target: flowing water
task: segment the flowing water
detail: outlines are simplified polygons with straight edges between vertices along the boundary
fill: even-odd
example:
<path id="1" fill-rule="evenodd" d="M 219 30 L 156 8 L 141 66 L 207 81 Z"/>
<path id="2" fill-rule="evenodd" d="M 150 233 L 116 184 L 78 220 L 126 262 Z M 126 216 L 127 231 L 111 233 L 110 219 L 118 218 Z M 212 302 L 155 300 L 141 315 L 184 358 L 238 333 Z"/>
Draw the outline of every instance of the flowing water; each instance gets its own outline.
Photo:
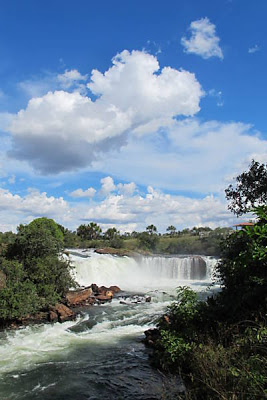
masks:
<path id="1" fill-rule="evenodd" d="M 149 400 L 164 399 L 171 395 L 171 390 L 178 391 L 182 386 L 181 382 L 165 375 L 152 368 L 149 363 L 149 352 L 140 341 L 144 336 L 143 332 L 155 325 L 157 319 L 174 298 L 176 287 L 180 285 L 190 286 L 199 292 L 208 286 L 216 260 L 208 257 L 147 257 L 134 258 L 99 255 L 90 251 L 74 250 L 69 254 L 74 267 L 73 273 L 80 286 L 88 286 L 94 283 L 107 286 L 117 285 L 124 291 L 109 304 L 80 309 L 80 315 L 76 321 L 31 326 L 13 331 L 8 330 L 0 333 L 0 400 L 22 399 L 55 400 L 96 400 L 104 398 L 120 400 Z M 136 302 L 137 297 L 146 295 L 151 296 L 151 303 Z"/>

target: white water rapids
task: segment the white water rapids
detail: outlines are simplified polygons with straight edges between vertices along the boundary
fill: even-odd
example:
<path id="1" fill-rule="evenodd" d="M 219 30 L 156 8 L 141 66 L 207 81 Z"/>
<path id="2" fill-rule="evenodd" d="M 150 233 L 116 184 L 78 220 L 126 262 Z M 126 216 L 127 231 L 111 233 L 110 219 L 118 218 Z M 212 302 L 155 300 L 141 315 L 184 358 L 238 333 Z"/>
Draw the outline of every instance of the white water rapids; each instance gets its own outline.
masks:
<path id="1" fill-rule="evenodd" d="M 146 399 L 142 388 L 144 380 L 154 379 L 157 383 L 161 378 L 150 368 L 143 345 L 139 343 L 144 331 L 154 325 L 157 319 L 174 298 L 176 288 L 180 285 L 187 285 L 198 291 L 205 289 L 211 280 L 211 276 L 216 260 L 209 257 L 146 257 L 134 258 L 99 255 L 91 251 L 74 250 L 70 255 L 76 279 L 81 286 L 88 286 L 94 283 L 107 286 L 116 285 L 126 292 L 122 294 L 130 298 L 134 294 L 149 294 L 152 298 L 151 303 L 133 304 L 120 304 L 120 298 L 116 298 L 110 303 L 81 310 L 81 316 L 75 321 L 60 323 L 31 326 L 12 331 L 8 330 L 0 333 L 0 400 L 29 399 L 97 399 L 106 394 L 112 399 L 116 397 L 112 390 L 120 391 L 122 399 Z M 109 371 L 102 371 L 107 362 L 110 352 L 113 353 Z M 95 396 L 86 397 L 89 382 Z M 116 390 L 105 389 L 105 385 L 112 386 L 116 381 Z M 74 373 L 79 375 L 75 384 L 71 377 Z M 140 384 L 140 391 L 136 382 L 136 378 Z M 104 375 L 106 380 L 101 384 Z M 149 393 L 155 389 L 149 388 Z M 70 391 L 72 396 L 68 397 Z"/>

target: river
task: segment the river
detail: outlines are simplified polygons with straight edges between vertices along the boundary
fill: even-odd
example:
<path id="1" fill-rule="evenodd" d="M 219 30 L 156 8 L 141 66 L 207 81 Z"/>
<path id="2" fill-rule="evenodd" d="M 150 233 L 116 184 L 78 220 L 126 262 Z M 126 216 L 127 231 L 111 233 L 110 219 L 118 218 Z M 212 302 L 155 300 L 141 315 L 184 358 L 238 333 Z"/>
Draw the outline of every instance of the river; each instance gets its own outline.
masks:
<path id="1" fill-rule="evenodd" d="M 203 291 L 211 282 L 211 276 L 216 260 L 209 257 L 172 256 L 140 257 L 138 259 L 97 254 L 92 251 L 71 250 L 70 258 L 74 267 L 73 274 L 80 285 L 88 286 L 94 283 L 107 286 L 118 285 L 123 291 L 111 303 L 80 309 L 80 315 L 76 321 L 30 326 L 15 330 L 7 330 L 0 333 L 0 400 L 33 400 L 99 400 L 105 398 L 112 400 L 155 400 L 172 398 L 172 393 L 181 390 L 182 384 L 179 379 L 167 376 L 151 367 L 149 361 L 149 352 L 140 340 L 144 337 L 143 332 L 155 325 L 157 319 L 174 298 L 177 286 L 186 285 L 199 292 Z M 144 295 L 151 296 L 151 303 L 142 301 Z"/>

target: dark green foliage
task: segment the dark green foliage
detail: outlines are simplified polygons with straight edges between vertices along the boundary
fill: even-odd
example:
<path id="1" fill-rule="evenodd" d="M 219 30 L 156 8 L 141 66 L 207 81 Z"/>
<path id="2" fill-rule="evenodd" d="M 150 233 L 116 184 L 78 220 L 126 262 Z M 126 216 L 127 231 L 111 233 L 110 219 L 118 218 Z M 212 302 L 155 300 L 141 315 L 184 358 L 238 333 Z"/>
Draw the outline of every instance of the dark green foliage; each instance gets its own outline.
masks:
<path id="1" fill-rule="evenodd" d="M 18 318 L 22 317 L 29 313 L 35 312 L 42 308 L 59 301 L 69 288 L 75 284 L 70 274 L 71 268 L 68 261 L 64 260 L 61 255 L 61 251 L 63 248 L 63 232 L 53 220 L 45 218 L 39 218 L 26 226 L 20 225 L 18 229 L 18 233 L 14 242 L 9 245 L 6 254 L 6 258 L 2 257 L 0 264 L 0 270 L 6 275 L 6 287 L 0 290 L 0 319 L 4 320 Z"/>
<path id="2" fill-rule="evenodd" d="M 119 233 L 115 227 L 111 228 L 107 229 L 107 230 L 104 234 L 104 239 L 109 240 L 109 241 L 113 239 L 119 235 Z"/>
<path id="3" fill-rule="evenodd" d="M 121 237 L 117 236 L 114 236 L 109 242 L 109 247 L 116 248 L 114 249 L 119 249 L 124 247 L 124 241 Z"/>
<path id="4" fill-rule="evenodd" d="M 23 267 L 23 265 L 16 261 L 9 261 L 1 258 L 0 270 L 4 272 L 7 277 L 6 287 L 0 290 L 0 320 L 8 320 L 20 317 L 29 313 L 37 310 L 40 304 L 35 285 L 28 279 Z"/>
<path id="5" fill-rule="evenodd" d="M 151 235 L 156 233 L 157 231 L 157 229 L 155 225 L 152 224 L 146 227 L 146 231 Z"/>
<path id="6" fill-rule="evenodd" d="M 156 248 L 158 243 L 159 243 L 159 237 L 155 234 L 150 233 L 146 232 L 143 232 L 138 235 L 138 244 L 139 248 L 152 251 L 155 251 Z"/>
<path id="7" fill-rule="evenodd" d="M 176 232 L 176 227 L 172 225 L 171 225 L 167 227 L 166 231 L 169 232 L 170 236 L 174 236 Z"/>
<path id="8" fill-rule="evenodd" d="M 231 185 L 225 190 L 226 198 L 231 201 L 229 209 L 237 215 L 241 215 L 249 211 L 252 207 L 257 206 L 263 205 L 267 203 L 267 164 L 261 164 L 253 159 L 248 170 L 237 176 L 236 181 L 237 181 L 235 187 Z"/>
<path id="9" fill-rule="evenodd" d="M 84 224 L 79 226 L 77 230 L 77 235 L 83 240 L 93 240 L 98 239 L 102 231 L 100 227 L 100 226 L 93 222 L 89 223 L 91 224 L 86 225 Z"/>
<path id="10" fill-rule="evenodd" d="M 167 309 L 167 315 L 160 320 L 159 325 L 160 337 L 156 343 L 155 360 L 162 368 L 181 373 L 188 389 L 187 393 L 179 398 L 192 399 L 262 399 L 267 397 L 267 357 L 266 299 L 267 288 L 267 206 L 254 209 L 259 219 L 256 224 L 241 231 L 233 233 L 225 240 L 222 259 L 217 266 L 217 275 L 222 287 L 222 291 L 204 301 L 198 301 L 195 293 L 187 288 L 179 288 L 177 300 Z"/>
<path id="11" fill-rule="evenodd" d="M 73 248 L 78 247 L 78 236 L 77 238 L 76 232 L 73 232 L 63 226 L 59 224 L 58 225 L 59 228 L 63 234 L 64 248 Z"/>
<path id="12" fill-rule="evenodd" d="M 53 220 L 45 218 L 38 218 L 26 226 L 20 225 L 18 228 L 18 233 L 15 242 L 8 247 L 8 258 L 15 258 L 21 261 L 31 260 L 32 258 L 45 257 L 51 255 L 57 255 L 63 248 L 63 234 L 56 223 Z"/>
<path id="13" fill-rule="evenodd" d="M 222 291 L 217 301 L 227 315 L 232 315 L 232 318 L 237 319 L 251 317 L 252 313 L 259 313 L 261 309 L 266 307 L 267 291 L 267 206 L 256 208 L 255 211 L 259 218 L 257 223 L 233 234 L 229 238 L 225 240 L 223 247 L 223 255 L 216 269 L 217 277 L 223 285 Z"/>

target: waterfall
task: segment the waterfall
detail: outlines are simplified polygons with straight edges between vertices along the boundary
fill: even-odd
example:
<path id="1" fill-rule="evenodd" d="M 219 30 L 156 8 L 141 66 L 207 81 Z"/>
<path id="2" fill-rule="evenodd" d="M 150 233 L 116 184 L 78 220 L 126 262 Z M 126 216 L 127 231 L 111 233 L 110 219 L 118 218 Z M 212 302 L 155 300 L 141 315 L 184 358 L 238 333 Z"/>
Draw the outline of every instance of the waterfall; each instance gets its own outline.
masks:
<path id="1" fill-rule="evenodd" d="M 75 267 L 74 275 L 77 281 L 80 285 L 87 286 L 93 283 L 106 286 L 115 285 L 119 286 L 125 290 L 140 290 L 143 288 L 170 287 L 176 287 L 185 281 L 191 281 L 210 280 L 213 268 L 217 261 L 211 257 L 189 256 L 154 256 L 148 257 L 142 256 L 135 258 L 96 254 L 92 251 L 84 252 L 76 252 L 70 253 L 70 258 Z"/>

